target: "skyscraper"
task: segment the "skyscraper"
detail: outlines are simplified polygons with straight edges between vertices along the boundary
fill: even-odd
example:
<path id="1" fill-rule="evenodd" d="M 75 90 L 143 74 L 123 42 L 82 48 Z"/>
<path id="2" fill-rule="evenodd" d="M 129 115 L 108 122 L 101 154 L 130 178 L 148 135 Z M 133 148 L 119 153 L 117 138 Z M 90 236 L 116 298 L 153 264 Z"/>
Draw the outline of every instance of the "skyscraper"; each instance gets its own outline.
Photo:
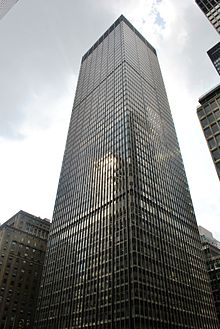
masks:
<path id="1" fill-rule="evenodd" d="M 205 137 L 215 166 L 219 178 L 220 180 L 220 85 L 218 85 L 199 99 L 200 106 L 197 109 L 197 114 L 200 121 L 203 132 Z"/>
<path id="2" fill-rule="evenodd" d="M 37 312 L 35 329 L 87 328 L 136 329 L 142 328 L 183 329 L 218 328 L 216 316 L 202 254 L 200 240 L 181 156 L 163 82 L 155 49 L 143 37 L 122 15 L 101 37 L 83 57 L 79 77 L 60 177 L 42 282 Z"/>
<path id="3" fill-rule="evenodd" d="M 18 3 L 18 0 L 0 0 L 0 19 L 9 11 L 14 4 L 16 4 L 17 1 Z"/>
<path id="4" fill-rule="evenodd" d="M 214 27 L 219 34 L 220 32 L 220 16 L 219 18 L 220 12 L 220 1 L 218 0 L 196 0 L 197 5 L 198 5 L 203 12 Z"/>
<path id="5" fill-rule="evenodd" d="M 219 75 L 220 75 L 220 42 L 218 43 L 210 49 L 207 53 L 212 62 L 216 69 Z"/>

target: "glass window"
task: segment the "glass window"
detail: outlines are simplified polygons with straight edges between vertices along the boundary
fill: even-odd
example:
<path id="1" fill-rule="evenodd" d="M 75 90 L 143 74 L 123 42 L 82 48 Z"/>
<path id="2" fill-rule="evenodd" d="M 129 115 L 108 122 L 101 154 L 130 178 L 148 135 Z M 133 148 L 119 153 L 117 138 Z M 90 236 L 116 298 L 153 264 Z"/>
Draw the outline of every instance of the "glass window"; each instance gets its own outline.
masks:
<path id="1" fill-rule="evenodd" d="M 201 121 L 202 126 L 205 127 L 207 124 L 208 126 L 208 122 L 207 118 L 203 118 Z"/>
<path id="2" fill-rule="evenodd" d="M 206 104 L 204 107 L 204 110 L 206 114 L 210 112 L 211 110 L 210 104 Z"/>
<path id="3" fill-rule="evenodd" d="M 211 138 L 208 142 L 208 144 L 210 148 L 211 149 L 215 147 L 216 147 L 216 142 L 214 138 Z M 219 134 L 219 136 L 220 136 L 220 135 Z"/>
<path id="4" fill-rule="evenodd" d="M 220 134 L 216 136 L 216 138 L 218 145 L 220 145 Z"/>
<path id="5" fill-rule="evenodd" d="M 201 109 L 197 112 L 198 114 L 199 119 L 200 118 L 204 116 L 205 113 L 204 113 L 203 109 Z"/>
<path id="6" fill-rule="evenodd" d="M 207 138 L 211 136 L 212 134 L 211 129 L 209 127 L 205 129 L 204 132 L 204 133 Z"/>
<path id="7" fill-rule="evenodd" d="M 220 159 L 220 153 L 218 149 L 213 151 L 212 150 L 212 154 L 215 161 L 216 160 Z"/>
<path id="8" fill-rule="evenodd" d="M 219 126 L 215 123 L 211 126 L 213 133 L 219 132 L 220 131 Z"/>
<path id="9" fill-rule="evenodd" d="M 211 102 L 210 105 L 212 110 L 215 109 L 217 105 L 215 101 Z"/>
<path id="10" fill-rule="evenodd" d="M 220 110 L 218 108 L 218 110 L 214 112 L 216 118 L 219 119 L 220 117 Z"/>
<path id="11" fill-rule="evenodd" d="M 216 165 L 217 170 L 219 175 L 220 175 L 220 163 L 219 161 Z"/>
<path id="12" fill-rule="evenodd" d="M 217 97 L 217 102 L 220 106 L 220 97 L 218 99 Z"/>
<path id="13" fill-rule="evenodd" d="M 213 114 L 212 113 L 208 115 L 207 118 L 210 123 L 212 123 L 214 120 L 215 122 L 215 118 Z"/>

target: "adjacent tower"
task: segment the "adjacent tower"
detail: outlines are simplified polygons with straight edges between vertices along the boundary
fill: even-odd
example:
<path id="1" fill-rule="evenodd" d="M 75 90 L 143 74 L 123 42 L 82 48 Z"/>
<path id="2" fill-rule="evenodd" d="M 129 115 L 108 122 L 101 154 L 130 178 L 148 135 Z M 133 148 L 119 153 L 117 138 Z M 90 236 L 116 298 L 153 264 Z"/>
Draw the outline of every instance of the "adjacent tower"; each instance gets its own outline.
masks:
<path id="1" fill-rule="evenodd" d="M 220 1 L 218 0 L 197 0 L 195 1 L 200 8 L 206 16 L 218 33 L 220 33 L 220 21 L 219 17 L 220 11 Z"/>
<path id="2" fill-rule="evenodd" d="M 207 53 L 218 73 L 220 76 L 220 42 L 218 43 L 210 49 Z"/>
<path id="3" fill-rule="evenodd" d="M 200 240 L 181 156 L 155 49 L 142 36 L 122 15 L 104 34 L 83 57 L 69 129 L 59 183 L 39 299 L 35 329 L 77 329 L 81 328 L 118 329 L 187 329 L 218 328 L 217 320 L 202 254 Z"/>
<path id="4" fill-rule="evenodd" d="M 214 88 L 204 95 L 199 99 L 200 106 L 197 109 L 197 114 L 205 137 L 208 144 L 209 149 L 219 178 L 220 180 L 220 84 Z"/>

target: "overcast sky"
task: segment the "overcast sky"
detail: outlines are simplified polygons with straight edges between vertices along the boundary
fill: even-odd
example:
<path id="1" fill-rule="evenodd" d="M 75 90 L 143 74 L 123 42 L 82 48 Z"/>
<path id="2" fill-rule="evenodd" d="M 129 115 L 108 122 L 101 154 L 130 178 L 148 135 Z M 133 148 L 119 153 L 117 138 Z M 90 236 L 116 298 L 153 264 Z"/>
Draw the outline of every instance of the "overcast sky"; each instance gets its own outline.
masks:
<path id="1" fill-rule="evenodd" d="M 131 22 L 157 50 L 182 153 L 198 223 L 213 232 L 216 238 L 220 239 L 220 184 L 196 114 L 199 97 L 219 83 L 219 77 L 208 57 L 206 51 L 219 41 L 219 36 L 193 0 L 110 0 L 20 0 L 0 22 L 0 155 L 0 223 L 4 222 L 21 209 L 37 216 L 51 218 L 53 210 L 59 176 L 81 57 L 120 15 L 124 14 Z"/>

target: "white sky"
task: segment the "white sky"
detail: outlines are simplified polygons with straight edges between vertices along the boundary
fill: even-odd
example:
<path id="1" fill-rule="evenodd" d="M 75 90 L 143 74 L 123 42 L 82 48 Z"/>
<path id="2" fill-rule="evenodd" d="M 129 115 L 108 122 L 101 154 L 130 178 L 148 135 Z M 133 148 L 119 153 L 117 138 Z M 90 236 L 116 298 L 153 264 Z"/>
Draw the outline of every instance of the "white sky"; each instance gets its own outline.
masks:
<path id="1" fill-rule="evenodd" d="M 208 57 L 206 51 L 219 41 L 219 36 L 193 0 L 178 1 L 174 0 L 46 0 L 20 0 L 0 22 L 0 156 L 0 223 L 4 222 L 21 209 L 37 216 L 51 218 L 54 204 L 66 137 L 72 106 L 81 57 L 120 15 L 124 14 L 131 22 L 156 49 L 158 54 L 185 166 L 198 223 L 213 232 L 215 237 L 220 239 L 220 185 L 196 113 L 199 97 L 219 83 L 219 77 Z"/>

